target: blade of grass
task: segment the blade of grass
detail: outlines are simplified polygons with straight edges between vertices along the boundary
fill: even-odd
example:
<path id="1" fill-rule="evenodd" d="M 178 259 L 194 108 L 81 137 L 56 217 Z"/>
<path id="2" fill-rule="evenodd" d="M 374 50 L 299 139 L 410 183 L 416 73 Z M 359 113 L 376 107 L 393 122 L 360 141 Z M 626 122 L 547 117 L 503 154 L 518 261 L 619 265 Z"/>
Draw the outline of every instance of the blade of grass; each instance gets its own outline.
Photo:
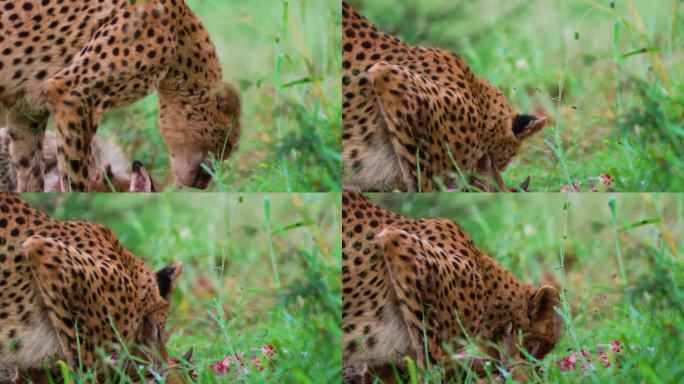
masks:
<path id="1" fill-rule="evenodd" d="M 271 200 L 269 196 L 265 196 L 263 200 L 264 202 L 264 210 L 266 221 L 266 225 L 268 244 L 269 253 L 270 259 L 275 281 L 276 289 L 280 289 L 281 285 L 280 275 L 278 270 L 278 266 L 276 261 L 276 257 L 273 245 L 273 233 L 271 223 Z"/>

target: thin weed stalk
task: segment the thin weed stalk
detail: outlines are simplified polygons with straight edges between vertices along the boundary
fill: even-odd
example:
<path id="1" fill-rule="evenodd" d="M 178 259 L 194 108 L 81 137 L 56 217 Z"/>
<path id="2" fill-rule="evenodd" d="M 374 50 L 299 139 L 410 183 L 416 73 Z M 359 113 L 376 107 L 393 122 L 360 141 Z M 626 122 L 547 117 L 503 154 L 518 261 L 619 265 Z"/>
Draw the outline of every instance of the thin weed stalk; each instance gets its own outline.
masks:
<path id="1" fill-rule="evenodd" d="M 566 194 L 563 206 L 563 228 L 562 237 L 560 242 L 559 255 L 559 263 L 560 291 L 561 309 L 559 314 L 563 317 L 569 337 L 575 350 L 579 352 L 582 348 L 580 344 L 574 324 L 572 310 L 566 294 L 566 283 L 565 268 L 566 242 L 568 238 L 568 229 L 571 205 L 571 197 L 580 195 Z M 586 363 L 584 356 L 580 353 L 581 359 Z"/>
<path id="2" fill-rule="evenodd" d="M 276 42 L 276 64 L 274 74 L 274 86 L 275 90 L 274 95 L 276 109 L 275 122 L 276 137 L 279 143 L 282 141 L 282 136 L 283 124 L 282 117 L 283 113 L 282 96 L 283 85 L 281 79 L 284 64 L 286 59 L 286 55 L 284 46 L 288 33 L 289 11 L 289 1 L 283 0 L 281 3 L 283 7 L 281 22 L 281 30 L 279 39 Z M 292 191 L 290 176 L 285 156 L 281 152 L 280 157 L 280 168 L 285 180 L 286 187 L 286 191 Z"/>
<path id="3" fill-rule="evenodd" d="M 613 195 L 609 197 L 608 202 L 609 207 L 611 216 L 611 222 L 613 229 L 614 244 L 618 266 L 621 282 L 623 287 L 627 286 L 628 283 L 625 269 L 623 259 L 619 236 L 619 230 L 617 222 L 617 197 Z"/>
<path id="4" fill-rule="evenodd" d="M 552 150 L 560 163 L 562 172 L 566 182 L 568 185 L 572 185 L 573 181 L 567 162 L 562 141 L 560 123 L 561 125 L 561 110 L 563 99 L 563 93 L 565 89 L 565 82 L 568 71 L 571 54 L 574 53 L 574 48 L 580 37 L 579 32 L 575 32 L 574 38 L 569 47 L 565 58 L 565 62 L 559 79 L 558 88 L 558 94 L 556 100 L 556 123 L 553 130 L 553 135 L 554 143 L 546 143 Z M 579 31 L 586 17 L 587 17 L 593 12 L 594 8 L 589 8 L 583 15 L 574 31 Z"/>
<path id="5" fill-rule="evenodd" d="M 281 285 L 281 282 L 273 244 L 273 235 L 271 219 L 271 200 L 269 196 L 264 196 L 264 210 L 266 221 L 266 225 L 268 244 L 269 254 L 273 272 L 276 288 L 276 289 L 280 289 Z"/>

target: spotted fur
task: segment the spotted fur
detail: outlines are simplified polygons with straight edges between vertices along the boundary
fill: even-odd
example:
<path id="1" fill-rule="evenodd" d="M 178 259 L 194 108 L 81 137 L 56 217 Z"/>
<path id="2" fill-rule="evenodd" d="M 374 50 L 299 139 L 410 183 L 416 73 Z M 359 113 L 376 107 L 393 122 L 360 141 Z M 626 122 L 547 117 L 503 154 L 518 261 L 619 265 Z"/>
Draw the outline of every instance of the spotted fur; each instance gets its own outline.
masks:
<path id="1" fill-rule="evenodd" d="M 405 191 L 431 191 L 436 189 L 435 178 L 439 178 L 448 185 L 452 184 L 455 166 L 465 173 L 477 173 L 490 168 L 500 188 L 504 188 L 499 173 L 511 162 L 524 140 L 543 128 L 547 119 L 516 114 L 501 91 L 475 74 L 461 57 L 444 49 L 408 45 L 396 38 L 382 32 L 343 1 L 343 158 L 345 170 L 345 185 L 364 191 L 373 191 L 398 189 Z"/>
<path id="2" fill-rule="evenodd" d="M 173 168 L 179 182 L 185 186 L 205 188 L 211 178 L 202 165 L 209 166 L 209 151 L 224 159 L 235 149 L 239 134 L 239 95 L 232 86 L 221 82 L 221 68 L 212 42 L 203 26 L 183 0 L 155 0 L 134 2 L 126 0 L 0 0 L 0 116 L 4 116 L 11 138 L 10 149 L 20 191 L 42 191 L 44 187 L 43 141 L 47 118 L 53 115 L 58 137 L 58 166 L 62 190 L 86 191 L 91 169 L 88 165 L 91 142 L 104 112 L 111 107 L 125 106 L 157 90 L 159 98 L 159 124 L 161 133 L 170 150 Z"/>
<path id="3" fill-rule="evenodd" d="M 182 270 L 182 264 L 178 263 L 155 273 L 139 258 L 135 256 L 120 243 L 112 231 L 101 225 L 79 221 L 58 221 L 30 207 L 15 194 L 0 194 L 0 368 L 14 367 L 23 370 L 41 370 L 45 365 L 50 366 L 52 358 L 63 359 L 73 369 L 78 369 L 79 361 L 86 367 L 95 367 L 100 357 L 99 350 L 111 351 L 114 345 L 122 342 L 147 346 L 161 358 L 167 358 L 163 332 L 170 308 L 170 293 Z"/>
<path id="4" fill-rule="evenodd" d="M 343 358 L 345 364 L 366 364 L 377 372 L 387 371 L 387 364 L 398 363 L 407 355 L 423 367 L 427 361 L 448 363 L 447 344 L 454 350 L 460 349 L 458 342 L 465 339 L 464 329 L 472 339 L 509 344 L 506 338 L 517 335 L 518 330 L 526 334 L 521 344 L 539 359 L 548 353 L 559 340 L 562 322 L 553 309 L 559 305 L 559 295 L 555 289 L 547 286 L 536 289 L 531 285 L 520 280 L 481 251 L 461 227 L 447 219 L 411 219 L 381 208 L 360 193 L 344 192 L 342 217 L 343 245 Z M 507 346 L 507 353 L 517 353 L 518 341 Z"/>

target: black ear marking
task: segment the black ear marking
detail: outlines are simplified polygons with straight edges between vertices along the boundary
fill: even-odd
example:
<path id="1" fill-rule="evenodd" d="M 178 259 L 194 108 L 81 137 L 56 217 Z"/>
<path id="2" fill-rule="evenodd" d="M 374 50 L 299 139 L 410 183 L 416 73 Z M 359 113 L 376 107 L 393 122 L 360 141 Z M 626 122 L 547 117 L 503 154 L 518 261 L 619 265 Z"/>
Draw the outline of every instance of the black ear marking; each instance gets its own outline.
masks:
<path id="1" fill-rule="evenodd" d="M 132 168 L 132 172 L 134 173 L 138 173 L 141 168 L 143 168 L 143 165 L 141 161 L 135 160 L 133 163 Z"/>
<path id="2" fill-rule="evenodd" d="M 169 294 L 173 281 L 175 277 L 175 265 L 171 265 L 173 266 L 168 266 L 160 270 L 156 274 L 157 280 L 160 296 L 166 299 Z"/>
<path id="3" fill-rule="evenodd" d="M 525 129 L 529 124 L 538 119 L 538 117 L 531 115 L 523 115 L 517 114 L 513 122 L 513 132 L 516 136 L 519 135 L 525 131 Z"/>
<path id="4" fill-rule="evenodd" d="M 156 192 L 155 187 L 152 179 L 148 172 L 140 161 L 137 160 L 133 162 L 132 171 L 129 190 L 131 192 Z"/>

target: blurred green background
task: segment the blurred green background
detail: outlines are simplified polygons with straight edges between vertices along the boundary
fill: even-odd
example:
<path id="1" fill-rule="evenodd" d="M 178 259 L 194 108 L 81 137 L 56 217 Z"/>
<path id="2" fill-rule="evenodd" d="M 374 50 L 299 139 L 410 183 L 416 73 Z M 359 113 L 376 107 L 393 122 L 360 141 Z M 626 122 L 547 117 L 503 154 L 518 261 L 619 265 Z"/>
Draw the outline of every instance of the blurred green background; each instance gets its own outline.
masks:
<path id="1" fill-rule="evenodd" d="M 225 79 L 236 85 L 241 92 L 243 133 L 238 151 L 218 171 L 211 189 L 220 191 L 275 192 L 339 191 L 341 183 L 341 74 L 341 3 L 336 0 L 313 1 L 307 0 L 184 0 L 204 24 L 217 48 Z M 155 182 L 161 185 L 172 179 L 168 151 L 158 131 L 156 94 L 128 107 L 106 113 L 99 133 L 114 136 L 131 160 L 141 160 L 150 171 Z"/>
<path id="2" fill-rule="evenodd" d="M 543 382 L 623 383 L 628 382 L 670 383 L 679 382 L 684 371 L 684 303 L 684 242 L 680 236 L 684 231 L 684 195 L 678 194 L 442 194 L 378 194 L 370 196 L 385 208 L 414 218 L 443 217 L 459 223 L 471 236 L 480 249 L 512 271 L 517 277 L 536 285 L 549 284 L 562 289 L 565 306 L 563 312 L 567 327 L 558 346 L 541 364 L 546 373 L 537 379 Z M 596 370 L 560 372 L 554 361 L 582 348 L 595 351 L 598 345 L 607 344 L 612 340 L 620 340 L 627 346 L 620 362 L 621 367 L 605 368 L 595 360 Z"/>
<path id="3" fill-rule="evenodd" d="M 181 259 L 184 263 L 184 271 L 174 293 L 168 327 L 168 348 L 171 356 L 178 357 L 194 346 L 194 368 L 199 376 L 199 382 L 229 381 L 234 382 L 284 382 L 321 383 L 339 380 L 341 368 L 341 284 L 340 194 L 205 194 L 120 195 L 98 194 L 23 194 L 28 203 L 59 219 L 87 220 L 109 226 L 126 247 L 156 270 Z M 248 358 L 253 351 L 267 344 L 274 345 L 277 355 L 272 361 L 272 371 L 250 371 L 215 379 L 208 365 L 234 353 L 240 353 Z"/>
<path id="4" fill-rule="evenodd" d="M 510 185 L 519 185 L 528 175 L 532 176 L 532 190 L 557 192 L 563 186 L 578 182 L 585 192 L 603 174 L 610 174 L 618 181 L 611 189 L 621 191 L 684 191 L 684 77 L 684 0 L 488 0 L 470 1 L 436 0 L 350 0 L 354 5 L 380 29 L 401 38 L 410 43 L 451 49 L 465 58 L 476 73 L 497 85 L 509 99 L 517 111 L 549 116 L 551 126 L 523 147 L 517 159 L 504 176 Z"/>

